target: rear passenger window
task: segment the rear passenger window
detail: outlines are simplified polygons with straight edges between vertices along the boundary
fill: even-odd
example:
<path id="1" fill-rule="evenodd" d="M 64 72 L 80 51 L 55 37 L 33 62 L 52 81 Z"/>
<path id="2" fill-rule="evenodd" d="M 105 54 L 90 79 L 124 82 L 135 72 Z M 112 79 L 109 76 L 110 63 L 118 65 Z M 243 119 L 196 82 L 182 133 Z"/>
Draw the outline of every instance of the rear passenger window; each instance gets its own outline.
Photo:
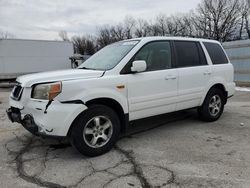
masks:
<path id="1" fill-rule="evenodd" d="M 213 64 L 227 64 L 228 62 L 228 60 L 223 50 L 220 45 L 216 43 L 204 42 L 204 44 L 208 52 Z"/>
<path id="2" fill-rule="evenodd" d="M 184 67 L 199 66 L 207 64 L 205 56 L 203 51 L 199 43 L 195 42 L 185 41 L 175 41 L 175 45 L 177 60 L 177 67 Z"/>

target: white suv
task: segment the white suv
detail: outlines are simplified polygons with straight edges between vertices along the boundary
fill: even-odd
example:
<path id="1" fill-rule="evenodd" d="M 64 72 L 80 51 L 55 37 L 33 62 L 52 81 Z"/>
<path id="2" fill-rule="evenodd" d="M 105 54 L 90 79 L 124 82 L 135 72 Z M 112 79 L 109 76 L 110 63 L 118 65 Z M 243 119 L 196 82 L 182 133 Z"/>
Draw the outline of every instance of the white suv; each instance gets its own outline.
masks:
<path id="1" fill-rule="evenodd" d="M 228 98 L 235 93 L 234 72 L 233 67 L 219 42 L 211 40 L 188 38 L 166 37 L 147 37 L 122 41 L 109 45 L 98 52 L 76 69 L 32 74 L 19 77 L 10 97 L 10 107 L 7 111 L 10 121 L 21 123 L 27 130 L 36 135 L 59 136 L 65 136 L 69 137 L 73 146 L 84 155 L 93 156 L 102 154 L 111 149 L 119 137 L 120 133 L 125 131 L 130 121 L 166 113 L 197 107 L 201 119 L 208 121 L 216 121 L 221 115 Z"/>

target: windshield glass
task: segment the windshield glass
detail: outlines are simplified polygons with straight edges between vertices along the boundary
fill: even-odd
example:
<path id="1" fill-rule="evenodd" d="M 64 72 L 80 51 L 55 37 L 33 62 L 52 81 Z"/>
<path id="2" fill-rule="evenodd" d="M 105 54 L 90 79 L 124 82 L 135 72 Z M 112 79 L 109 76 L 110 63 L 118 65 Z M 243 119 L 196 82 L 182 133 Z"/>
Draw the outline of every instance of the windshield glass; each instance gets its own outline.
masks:
<path id="1" fill-rule="evenodd" d="M 128 53 L 139 41 L 135 40 L 133 41 L 124 41 L 115 43 L 107 46 L 102 49 L 96 53 L 88 59 L 82 64 L 77 68 L 84 69 L 105 70 L 109 70 L 115 67 Z"/>

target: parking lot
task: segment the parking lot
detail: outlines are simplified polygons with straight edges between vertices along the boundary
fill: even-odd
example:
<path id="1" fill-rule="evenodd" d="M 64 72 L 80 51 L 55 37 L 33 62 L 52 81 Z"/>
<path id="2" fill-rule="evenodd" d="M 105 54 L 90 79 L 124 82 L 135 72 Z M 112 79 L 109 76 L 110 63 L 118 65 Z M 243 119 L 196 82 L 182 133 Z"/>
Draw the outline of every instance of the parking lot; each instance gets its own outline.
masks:
<path id="1" fill-rule="evenodd" d="M 230 99 L 220 120 L 212 123 L 205 123 L 199 120 L 194 110 L 175 113 L 142 120 L 132 123 L 127 134 L 122 136 L 113 150 L 106 154 L 95 158 L 86 158 L 73 149 L 66 140 L 45 139 L 33 136 L 17 124 L 12 124 L 7 118 L 5 110 L 8 106 L 8 98 L 10 89 L 0 89 L 0 183 L 1 187 L 91 187 L 95 188 L 100 187 L 210 187 L 250 187 L 250 92 L 237 92 L 235 96 Z"/>

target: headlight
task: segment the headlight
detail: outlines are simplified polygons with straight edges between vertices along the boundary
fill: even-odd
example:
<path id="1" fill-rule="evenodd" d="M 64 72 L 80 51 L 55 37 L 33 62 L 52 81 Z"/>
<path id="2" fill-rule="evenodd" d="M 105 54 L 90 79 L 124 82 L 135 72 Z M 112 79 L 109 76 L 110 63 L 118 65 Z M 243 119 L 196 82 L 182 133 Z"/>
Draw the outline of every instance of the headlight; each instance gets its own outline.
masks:
<path id="1" fill-rule="evenodd" d="M 40 84 L 37 85 L 33 88 L 31 97 L 35 99 L 51 100 L 56 97 L 60 92 L 61 94 L 61 82 L 54 82 L 56 83 Z"/>

